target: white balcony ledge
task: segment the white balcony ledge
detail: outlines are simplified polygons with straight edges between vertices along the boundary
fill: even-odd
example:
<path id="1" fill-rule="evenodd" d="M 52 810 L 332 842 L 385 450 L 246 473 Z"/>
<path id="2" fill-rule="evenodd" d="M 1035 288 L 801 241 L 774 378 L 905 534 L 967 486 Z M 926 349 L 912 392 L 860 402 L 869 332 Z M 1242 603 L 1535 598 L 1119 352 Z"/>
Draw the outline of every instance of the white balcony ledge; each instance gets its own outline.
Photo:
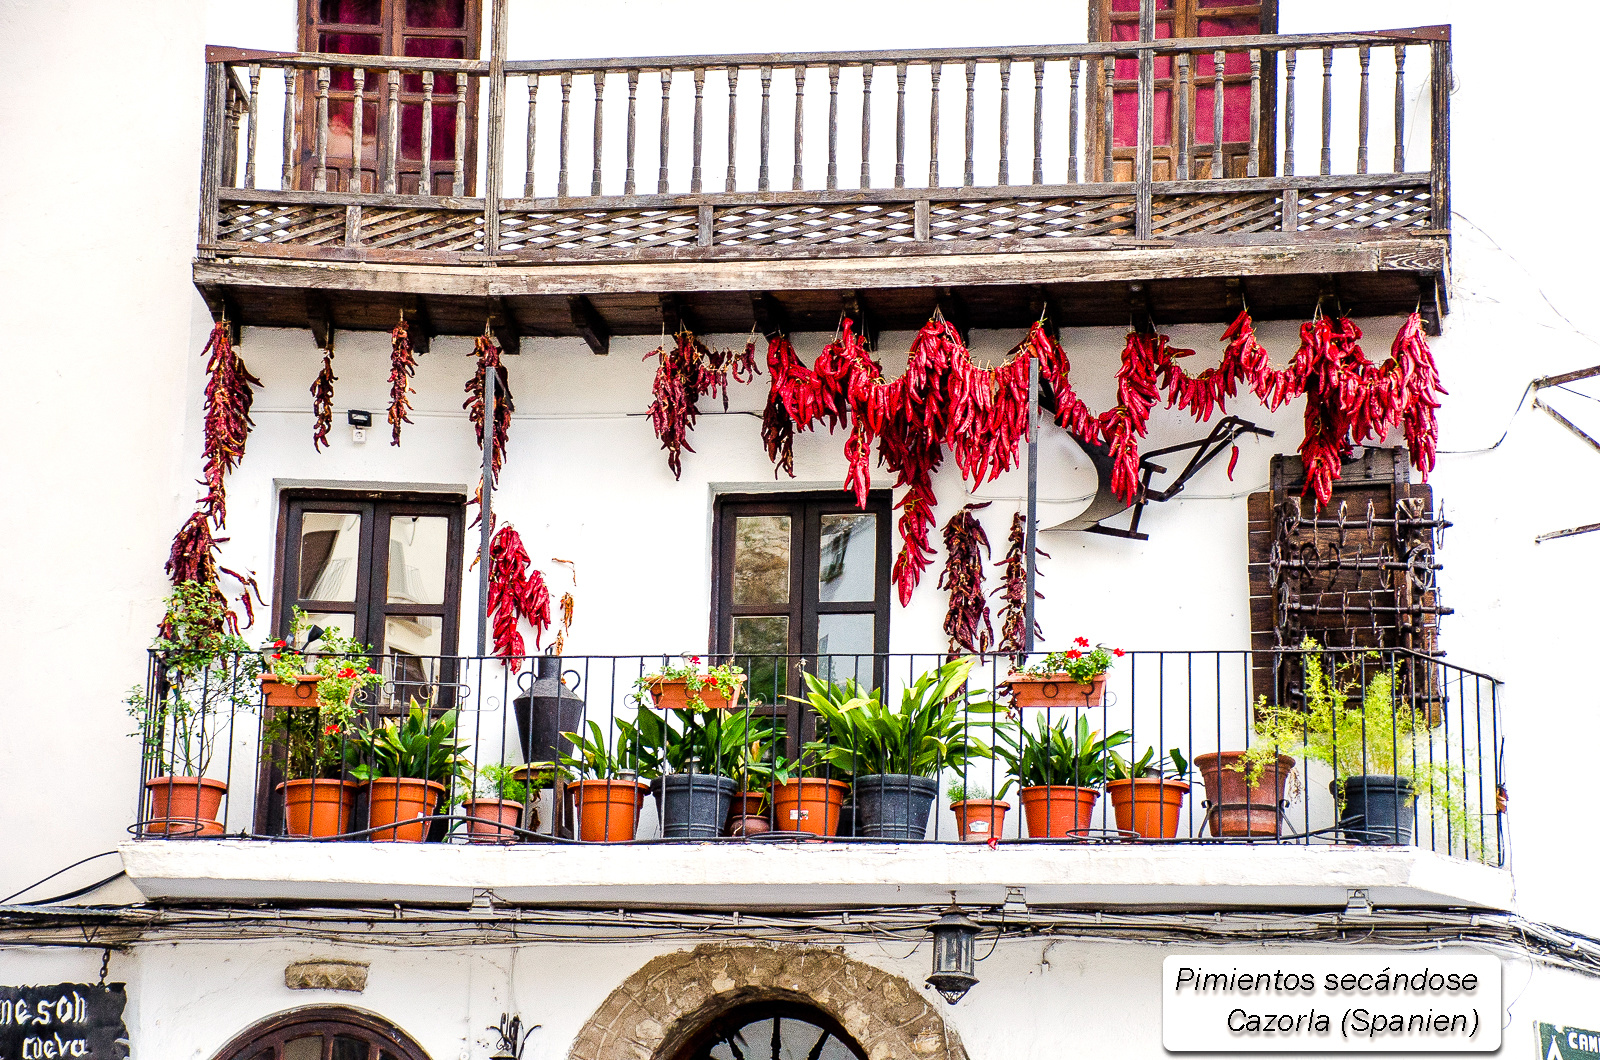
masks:
<path id="1" fill-rule="evenodd" d="M 125 842 L 120 851 L 127 876 L 151 902 L 262 901 L 470 903 L 476 891 L 490 890 L 503 903 L 549 906 L 788 909 L 929 905 L 948 901 L 953 890 L 962 904 L 1000 904 L 1009 887 L 1022 887 L 1029 905 L 1135 909 L 1316 908 L 1343 907 L 1350 889 L 1363 889 L 1378 907 L 1512 909 L 1511 872 L 1415 848 L 1280 845 L 999 845 L 774 845 L 753 844 L 520 846 L 504 848 L 439 845 L 272 842 L 237 840 Z"/>

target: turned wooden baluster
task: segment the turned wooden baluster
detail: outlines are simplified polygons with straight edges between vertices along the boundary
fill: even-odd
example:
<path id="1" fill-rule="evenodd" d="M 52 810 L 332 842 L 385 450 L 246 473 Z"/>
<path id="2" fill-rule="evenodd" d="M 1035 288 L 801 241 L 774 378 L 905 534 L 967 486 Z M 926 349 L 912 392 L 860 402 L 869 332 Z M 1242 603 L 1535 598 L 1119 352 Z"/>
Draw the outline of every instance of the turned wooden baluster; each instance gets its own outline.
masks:
<path id="1" fill-rule="evenodd" d="M 637 92 L 640 75 L 639 70 L 628 70 L 627 75 L 628 96 L 626 134 L 626 160 L 624 194 L 631 195 L 636 193 L 636 155 L 637 137 L 636 116 Z"/>
<path id="2" fill-rule="evenodd" d="M 1044 65 L 1043 59 L 1033 59 L 1032 63 L 1035 75 L 1034 126 L 1032 181 L 1035 185 L 1043 184 L 1043 168 L 1042 164 L 1043 146 Z"/>
<path id="3" fill-rule="evenodd" d="M 872 86 L 875 73 L 875 66 L 869 64 L 862 69 L 863 92 L 861 118 L 861 154 L 859 188 L 866 189 L 871 186 L 870 169 L 870 149 L 871 97 Z"/>
<path id="4" fill-rule="evenodd" d="M 805 67 L 798 65 L 795 69 L 795 166 L 794 175 L 789 180 L 790 191 L 800 191 L 805 184 L 805 176 L 800 159 L 800 152 L 805 145 Z"/>
<path id="5" fill-rule="evenodd" d="M 1190 179 L 1190 158 L 1191 154 L 1189 89 L 1190 79 L 1190 53 L 1180 53 L 1176 58 L 1178 93 L 1177 166 L 1176 178 L 1181 181 Z"/>
<path id="6" fill-rule="evenodd" d="M 248 92 L 245 178 L 244 186 L 253 190 L 256 186 L 256 155 L 258 128 L 258 96 L 261 68 L 259 64 L 251 64 L 248 68 Z"/>
<path id="7" fill-rule="evenodd" d="M 999 63 L 1000 82 L 999 129 L 999 156 L 997 185 L 1009 185 L 1009 83 L 1011 71 L 1011 59 L 1001 59 Z"/>
<path id="8" fill-rule="evenodd" d="M 281 189 L 293 190 L 293 174 L 297 144 L 297 124 L 295 112 L 295 105 L 297 92 L 298 72 L 291 67 L 284 67 L 282 71 L 284 94 L 284 108 L 282 133 Z"/>
<path id="9" fill-rule="evenodd" d="M 1369 107 L 1370 47 L 1363 45 L 1358 48 L 1360 71 L 1358 127 L 1357 173 L 1364 174 L 1368 172 Z"/>
<path id="10" fill-rule="evenodd" d="M 1297 50 L 1290 49 L 1284 52 L 1285 72 L 1284 139 L 1283 172 L 1285 176 L 1295 175 L 1295 71 L 1297 60 Z"/>
<path id="11" fill-rule="evenodd" d="M 1330 176 L 1332 165 L 1331 153 L 1332 111 L 1332 71 L 1334 51 L 1331 47 L 1323 48 L 1322 131 L 1320 174 Z"/>
<path id="12" fill-rule="evenodd" d="M 593 117 L 591 195 L 598 196 L 602 194 L 603 121 L 603 98 L 607 77 L 605 71 L 596 71 L 592 74 L 594 97 L 594 113 Z"/>
<path id="13" fill-rule="evenodd" d="M 838 64 L 830 64 L 827 69 L 830 93 L 828 132 L 828 162 L 826 188 L 831 191 L 837 188 L 837 145 L 838 87 L 840 68 Z"/>
<path id="14" fill-rule="evenodd" d="M 561 98 L 561 105 L 558 148 L 558 173 L 557 198 L 564 198 L 568 196 L 569 170 L 570 94 L 571 96 L 572 72 L 562 72 L 560 76 Z"/>
<path id="15" fill-rule="evenodd" d="M 313 185 L 313 191 L 327 191 L 326 159 L 328 136 L 328 90 L 330 78 L 329 67 L 319 67 L 316 76 L 316 110 L 315 163 Z"/>
<path id="16" fill-rule="evenodd" d="M 1074 58 L 1068 61 L 1070 86 L 1069 91 L 1068 122 L 1069 177 L 1071 183 L 1078 183 L 1080 179 L 1079 139 L 1079 85 L 1082 61 Z"/>
<path id="17" fill-rule="evenodd" d="M 703 121 L 703 104 L 705 68 L 696 68 L 693 72 L 693 79 L 695 95 L 694 101 L 691 188 L 691 193 L 700 193 L 702 189 Z"/>
<path id="18" fill-rule="evenodd" d="M 975 92 L 976 62 L 970 60 L 965 63 L 965 156 L 963 174 L 963 186 L 971 187 L 974 183 L 975 110 Z"/>
<path id="19" fill-rule="evenodd" d="M 1225 52 L 1218 50 L 1213 52 L 1213 128 L 1212 132 L 1213 144 L 1212 161 L 1209 176 L 1213 179 L 1221 179 L 1226 176 L 1223 155 L 1224 102 L 1224 75 L 1226 59 Z"/>
<path id="20" fill-rule="evenodd" d="M 737 87 L 740 71 L 737 66 L 728 66 L 727 71 L 728 99 L 727 162 L 725 185 L 725 191 L 732 192 L 736 190 L 737 184 L 736 154 L 737 134 Z"/>
<path id="21" fill-rule="evenodd" d="M 770 113 L 772 66 L 761 66 L 760 73 L 762 97 L 760 127 L 760 155 L 758 181 L 758 188 L 762 191 L 770 190 L 770 138 L 771 132 Z"/>
<path id="22" fill-rule="evenodd" d="M 1394 45 L 1395 65 L 1394 106 L 1394 172 L 1401 173 L 1406 171 L 1405 147 L 1405 107 L 1404 82 L 1405 45 Z"/>
<path id="23" fill-rule="evenodd" d="M 400 149 L 400 121 L 399 100 L 401 77 L 400 70 L 390 70 L 387 74 L 386 84 L 387 102 L 387 128 L 383 186 L 386 194 L 396 194 L 398 190 L 398 165 Z M 431 185 L 419 185 L 418 194 L 433 195 Z"/>
<path id="24" fill-rule="evenodd" d="M 901 62 L 896 65 L 897 93 L 896 132 L 896 165 L 895 188 L 903 188 L 905 184 L 905 98 L 908 64 Z"/>
<path id="25" fill-rule="evenodd" d="M 1249 52 L 1251 76 L 1250 89 L 1250 140 L 1246 176 L 1257 177 L 1260 171 L 1260 134 L 1262 91 L 1261 80 L 1261 50 L 1253 49 Z"/>
<path id="26" fill-rule="evenodd" d="M 352 142 L 351 167 L 345 191 L 363 191 L 361 170 L 363 159 L 364 97 L 365 71 L 362 67 L 352 70 L 354 89 L 354 95 L 351 125 Z"/>
<path id="27" fill-rule="evenodd" d="M 537 97 L 539 74 L 531 72 L 527 77 L 528 104 L 525 151 L 525 167 L 524 198 L 535 197 Z M 424 158 L 423 169 L 425 186 L 431 183 L 431 171 L 428 145 L 431 139 L 432 80 L 426 73 L 424 79 Z"/>
<path id="28" fill-rule="evenodd" d="M 455 121 L 454 134 L 452 196 L 463 197 L 466 193 L 465 182 L 466 126 L 466 98 L 468 78 L 464 74 L 458 73 L 453 76 L 456 87 L 455 102 Z"/>
<path id="29" fill-rule="evenodd" d="M 669 190 L 670 93 L 672 84 L 672 70 L 664 69 L 659 73 L 661 102 L 659 140 L 658 194 L 666 194 Z"/>
<path id="30" fill-rule="evenodd" d="M 940 187 L 939 157 L 940 133 L 940 83 L 943 63 L 936 61 L 930 65 L 931 88 L 930 123 L 930 155 L 928 185 L 932 188 Z"/>
<path id="31" fill-rule="evenodd" d="M 1103 166 L 1102 181 L 1111 182 L 1114 177 L 1113 152 L 1114 124 L 1114 58 L 1109 55 L 1100 57 L 1101 75 L 1103 85 L 1102 144 Z"/>

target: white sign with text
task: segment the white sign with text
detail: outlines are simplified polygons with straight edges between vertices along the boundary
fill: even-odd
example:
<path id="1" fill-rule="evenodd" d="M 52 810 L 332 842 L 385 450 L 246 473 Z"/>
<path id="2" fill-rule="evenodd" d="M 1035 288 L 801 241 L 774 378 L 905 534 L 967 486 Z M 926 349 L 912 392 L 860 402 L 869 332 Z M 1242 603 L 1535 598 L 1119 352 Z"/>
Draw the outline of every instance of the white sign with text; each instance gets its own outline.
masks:
<path id="1" fill-rule="evenodd" d="M 1218 954 L 1165 957 L 1163 964 L 1163 1045 L 1170 1052 L 1491 1052 L 1500 1048 L 1502 1023 L 1501 971 L 1498 957 L 1408 951 L 1358 955 L 1248 955 Z"/>

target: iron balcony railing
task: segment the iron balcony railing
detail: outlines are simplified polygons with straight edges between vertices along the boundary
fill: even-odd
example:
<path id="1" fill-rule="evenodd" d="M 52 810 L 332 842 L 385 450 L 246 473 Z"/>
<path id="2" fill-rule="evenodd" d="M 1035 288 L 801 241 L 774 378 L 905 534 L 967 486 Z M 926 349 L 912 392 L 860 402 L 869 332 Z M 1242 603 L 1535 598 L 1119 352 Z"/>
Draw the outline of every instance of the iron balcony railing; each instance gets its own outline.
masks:
<path id="1" fill-rule="evenodd" d="M 688 798 L 668 811 L 667 833 L 718 842 L 789 840 L 1084 843 L 1405 843 L 1494 865 L 1504 864 L 1499 682 L 1483 674 L 1405 650 L 1282 651 L 1129 651 L 1115 659 L 1098 703 L 1067 683 L 1043 687 L 1041 705 L 1030 705 L 1008 680 L 1012 658 L 984 656 L 944 703 L 955 721 L 916 761 L 903 766 L 897 752 L 873 765 L 838 753 L 869 746 L 802 704 L 805 673 L 875 689 L 892 713 L 918 678 L 948 661 L 938 654 L 738 656 L 746 681 L 737 709 L 719 710 L 709 686 L 691 713 L 663 711 L 642 679 L 684 658 L 665 656 L 544 656 L 514 659 L 388 655 L 370 660 L 381 681 L 348 721 L 324 708 L 310 683 L 299 684 L 287 708 L 262 702 L 258 656 L 229 656 L 187 677 L 153 653 L 143 698 L 144 761 L 134 834 L 149 840 L 225 835 L 278 840 L 307 839 L 304 819 L 294 828 L 289 780 L 313 780 L 345 799 L 320 836 L 350 840 L 404 838 L 384 794 L 362 779 L 381 763 L 359 735 L 374 727 L 403 725 L 408 699 L 427 706 L 416 716 L 434 726 L 453 707 L 453 725 L 423 740 L 441 786 L 398 819 L 413 822 L 412 838 L 437 842 L 573 843 L 604 836 L 628 842 L 664 841 L 660 798 Z M 798 758 L 811 768 L 790 774 L 834 781 L 836 823 L 798 816 L 781 782 L 784 765 Z M 1012 812 L 975 830 L 949 807 L 959 782 L 968 800 L 1002 794 Z M 1148 749 L 1161 779 L 1115 804 L 1116 757 L 1137 762 Z M 214 809 L 182 801 L 180 775 L 205 776 L 222 797 Z M 468 798 L 509 794 L 489 789 L 496 775 L 526 785 L 512 811 Z M 627 797 L 615 802 L 576 781 L 588 778 L 631 782 Z M 613 761 L 594 767 L 560 733 L 579 733 Z M 1021 790 L 1083 788 L 1077 807 Z M 1319 736 L 1337 755 L 1307 754 Z M 1064 738 L 1073 753 L 1041 751 Z M 667 719 L 663 732 L 640 706 Z M 901 772 L 926 776 L 913 784 L 895 778 Z M 1291 749 L 1292 764 L 1267 748 Z M 1161 824 L 1160 802 L 1174 803 Z M 1254 747 L 1254 763 L 1235 760 Z"/>
<path id="2" fill-rule="evenodd" d="M 1243 36 L 997 48 L 711 55 L 503 62 L 209 49 L 199 245 L 202 259 L 224 255 L 434 263 L 990 251 L 1017 244 L 1068 249 L 1140 240 L 1217 243 L 1449 231 L 1449 27 L 1374 32 Z"/>

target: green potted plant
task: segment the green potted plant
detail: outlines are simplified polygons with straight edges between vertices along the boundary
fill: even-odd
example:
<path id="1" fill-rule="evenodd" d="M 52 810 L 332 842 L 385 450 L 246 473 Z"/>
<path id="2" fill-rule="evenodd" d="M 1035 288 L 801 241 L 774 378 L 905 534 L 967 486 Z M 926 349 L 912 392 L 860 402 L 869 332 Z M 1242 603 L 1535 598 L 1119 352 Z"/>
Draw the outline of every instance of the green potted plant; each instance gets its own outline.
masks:
<path id="1" fill-rule="evenodd" d="M 426 818 L 435 813 L 448 784 L 463 775 L 469 763 L 463 753 L 468 745 L 455 739 L 457 712 L 452 709 L 432 718 L 431 702 L 425 705 L 412 697 L 407 715 L 359 731 L 352 742 L 361 761 L 349 768 L 350 777 L 367 784 L 370 841 L 377 842 L 424 842 L 430 829 Z"/>
<path id="2" fill-rule="evenodd" d="M 522 817 L 528 801 L 529 783 L 521 777 L 517 768 L 492 762 L 472 770 L 472 795 L 461 801 L 461 813 L 466 818 L 468 840 L 472 843 L 512 844 L 518 841 L 514 829 L 522 826 Z M 536 808 L 526 826 L 530 831 L 538 828 L 538 816 Z"/>
<path id="3" fill-rule="evenodd" d="M 776 731 L 775 726 L 769 726 L 764 739 L 748 739 L 737 751 L 731 766 L 731 772 L 738 785 L 730 804 L 725 835 L 751 835 L 770 831 L 771 823 L 764 814 L 773 775 L 772 762 L 767 761 Z"/>
<path id="4" fill-rule="evenodd" d="M 1112 803 L 1118 829 L 1145 838 L 1176 838 L 1184 799 L 1191 786 L 1182 778 L 1188 775 L 1189 762 L 1178 747 L 1171 748 L 1166 756 L 1156 760 L 1154 747 L 1148 747 L 1137 760 L 1131 760 L 1114 751 L 1109 752 L 1105 789 Z M 1171 776 L 1166 775 L 1169 761 L 1171 765 Z"/>
<path id="5" fill-rule="evenodd" d="M 264 741 L 276 748 L 286 780 L 277 787 L 285 801 L 285 828 L 287 835 L 326 838 L 352 831 L 358 783 L 343 776 L 347 755 L 353 752 L 351 724 L 361 712 L 358 698 L 381 680 L 370 664 L 370 650 L 334 628 L 321 632 L 318 652 L 307 652 L 292 646 L 306 624 L 304 611 L 293 609 L 289 640 L 271 642 L 261 651 L 268 673 L 262 676 L 263 689 L 274 689 L 288 696 L 287 705 L 277 705 L 269 694 L 263 728 Z M 306 690 L 304 699 L 294 689 Z"/>
<path id="6" fill-rule="evenodd" d="M 989 758 L 992 750 L 974 733 L 992 724 L 989 716 L 975 722 L 972 715 L 991 716 L 1000 709 L 991 700 L 966 700 L 962 690 L 977 659 L 969 657 L 948 662 L 919 676 L 903 690 L 897 710 L 884 706 L 879 689 L 838 703 L 823 683 L 807 673 L 808 701 L 826 730 L 823 738 L 806 745 L 819 761 L 855 777 L 856 835 L 869 838 L 918 839 L 925 837 L 929 813 L 938 790 L 937 776 L 944 767 L 963 771 L 971 760 Z"/>
<path id="7" fill-rule="evenodd" d="M 141 818 L 141 834 L 191 837 L 220 836 L 225 828 L 218 818 L 221 801 L 227 790 L 226 782 L 207 776 L 219 734 L 231 733 L 235 716 L 253 709 L 261 662 L 243 638 L 225 631 L 226 605 L 210 587 L 193 581 L 180 583 L 168 598 L 162 634 L 151 645 L 157 664 L 153 690 L 135 686 L 124 700 L 137 726 L 132 735 L 142 740 L 142 758 L 154 775 L 145 783 L 150 803 Z"/>
<path id="8" fill-rule="evenodd" d="M 1106 676 L 1115 659 L 1125 655 L 1121 648 L 1109 649 L 1102 645 L 1091 647 L 1088 639 L 1080 636 L 1074 639 L 1072 648 L 1047 654 L 1039 663 L 1021 666 L 1009 673 L 1001 683 L 1008 686 L 1017 707 L 1097 707 L 1103 705 Z"/>
<path id="9" fill-rule="evenodd" d="M 996 725 L 995 755 L 1003 761 L 1020 786 L 1020 799 L 1029 836 L 1035 838 L 1063 838 L 1087 831 L 1108 768 L 1110 752 L 1132 739 L 1127 731 L 1118 731 L 1104 737 L 1091 729 L 1087 718 L 1079 715 L 1075 730 L 1068 732 L 1065 720 L 1038 718 L 1032 732 L 1024 725 Z"/>
<path id="10" fill-rule="evenodd" d="M 949 786 L 946 794 L 957 823 L 957 831 L 962 841 L 985 842 L 998 839 L 1002 832 L 1006 815 L 1010 808 L 1010 803 L 1002 800 L 1014 782 L 1009 777 L 1001 787 L 995 798 L 991 798 L 988 787 L 960 779 Z"/>
<path id="11" fill-rule="evenodd" d="M 733 774 L 741 755 L 751 743 L 771 739 L 773 722 L 741 712 L 705 707 L 687 707 L 656 712 L 641 703 L 634 721 L 617 723 L 636 751 L 639 772 L 653 776 L 649 787 L 657 798 L 663 838 L 711 839 L 720 835 L 728 818 L 731 801 L 741 782 Z"/>
<path id="12" fill-rule="evenodd" d="M 1363 652 L 1359 668 L 1354 661 L 1325 664 L 1323 647 L 1309 637 L 1302 642 L 1304 705 L 1271 704 L 1262 695 L 1256 710 L 1257 743 L 1243 753 L 1240 765 L 1247 777 L 1262 770 L 1278 755 L 1321 761 L 1334 771 L 1330 788 L 1340 808 L 1339 828 L 1349 841 L 1366 844 L 1408 845 L 1413 841 L 1417 798 L 1426 799 L 1431 815 L 1469 836 L 1463 768 L 1440 761 L 1429 748 L 1435 719 L 1426 707 L 1409 701 L 1397 686 L 1398 662 L 1382 666 L 1379 652 Z"/>
<path id="13" fill-rule="evenodd" d="M 640 677 L 636 683 L 635 699 L 642 705 L 647 694 L 659 710 L 691 710 L 737 709 L 746 681 L 742 667 L 730 664 L 704 666 L 700 656 L 690 655 L 682 664 L 666 663 L 651 674 Z"/>
<path id="14" fill-rule="evenodd" d="M 560 756 L 563 777 L 570 779 L 566 787 L 576 836 L 583 842 L 621 842 L 633 840 L 637 828 L 638 815 L 650 786 L 638 779 L 641 770 L 636 731 L 627 723 L 619 724 L 617 739 L 609 741 L 597 721 L 589 719 L 586 731 L 561 734 L 571 745 L 571 750 Z"/>

